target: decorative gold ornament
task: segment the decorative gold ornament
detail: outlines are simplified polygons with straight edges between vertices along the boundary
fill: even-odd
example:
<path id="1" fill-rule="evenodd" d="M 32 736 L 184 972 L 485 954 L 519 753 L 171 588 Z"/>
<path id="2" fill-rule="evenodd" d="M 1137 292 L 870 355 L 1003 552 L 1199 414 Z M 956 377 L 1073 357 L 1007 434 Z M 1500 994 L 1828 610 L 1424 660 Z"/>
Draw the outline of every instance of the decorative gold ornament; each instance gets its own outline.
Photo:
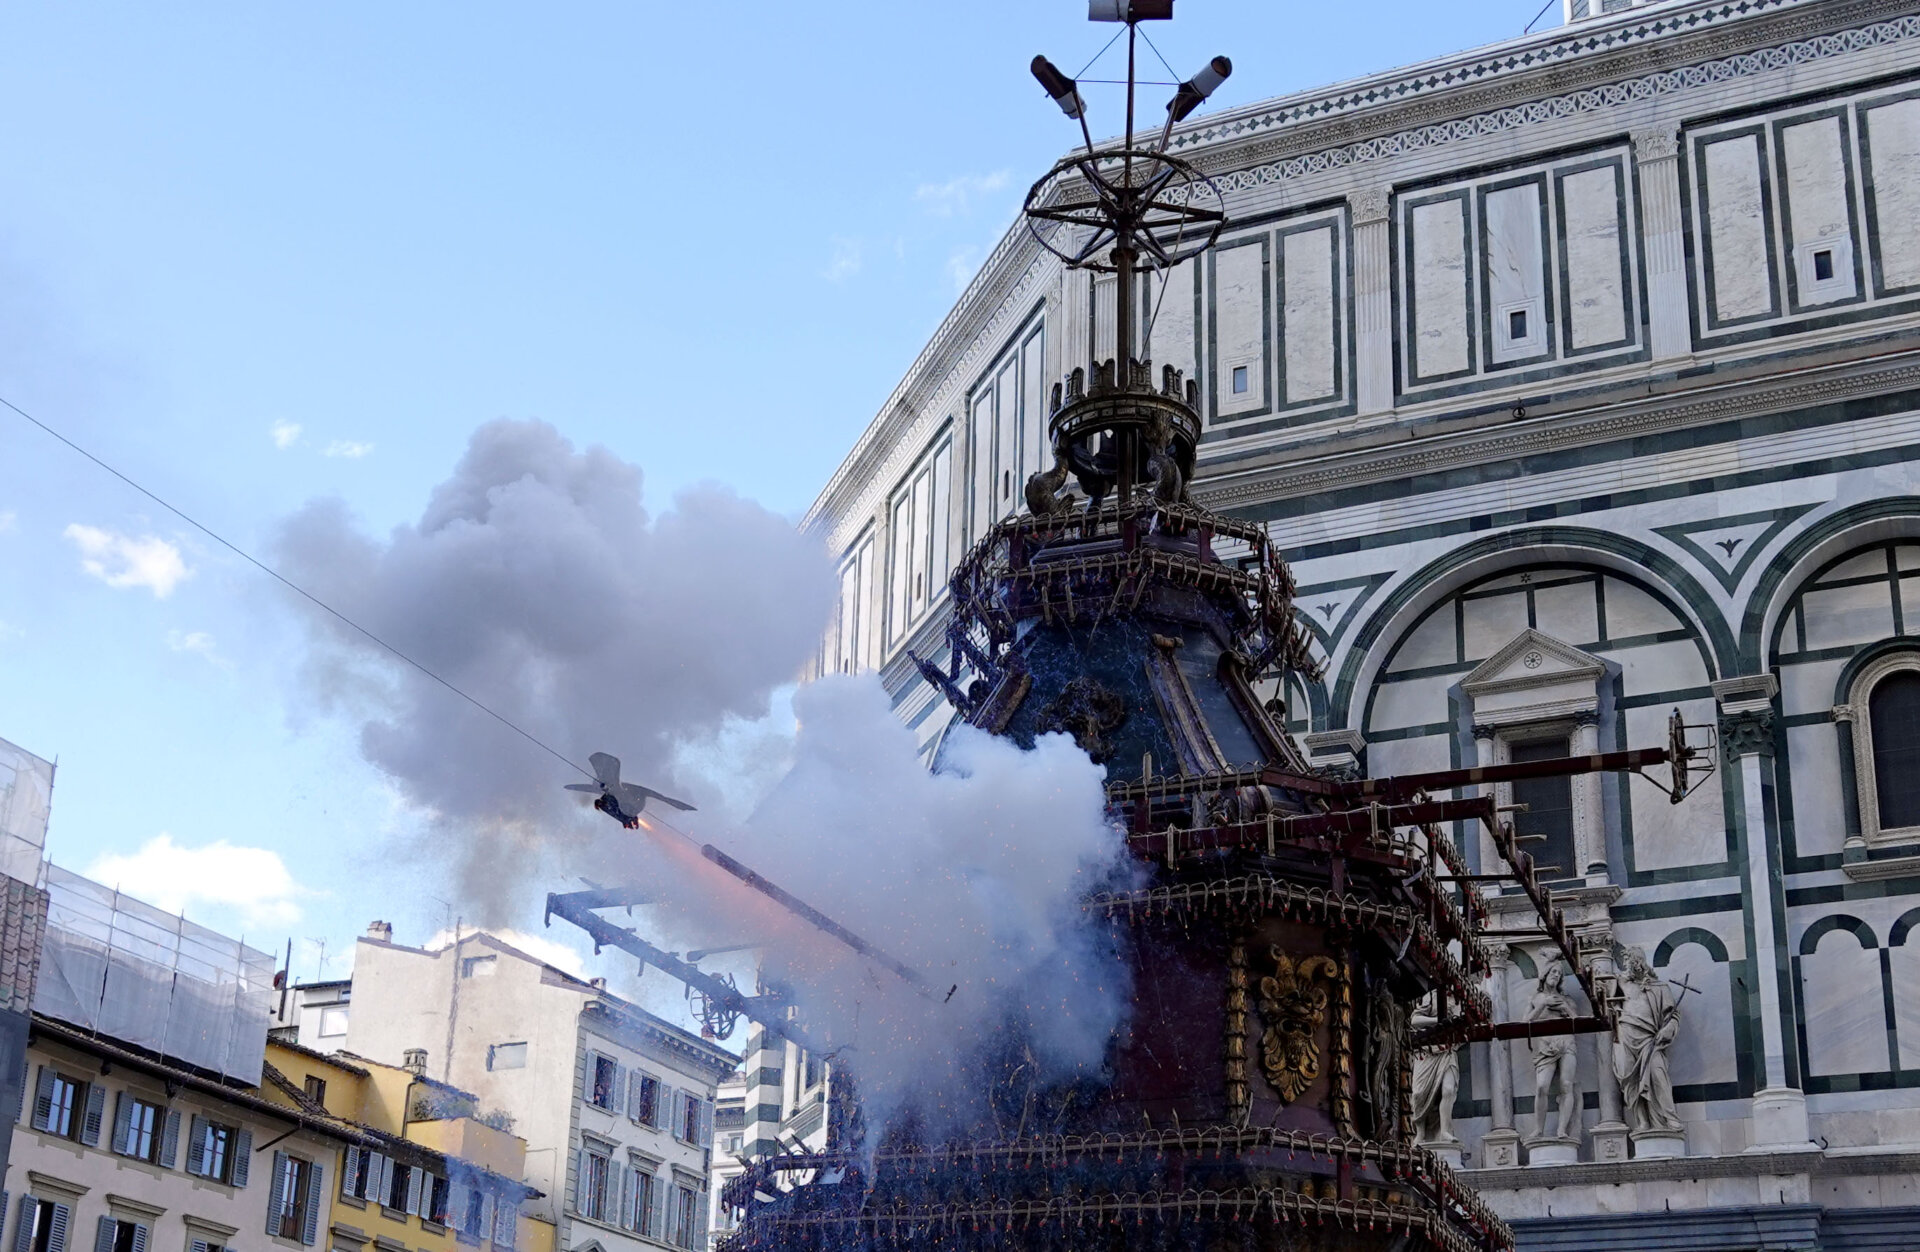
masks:
<path id="1" fill-rule="evenodd" d="M 1226 1097 L 1230 1120 L 1237 1125 L 1244 1125 L 1250 1113 L 1251 1105 L 1246 1065 L 1246 1036 L 1249 983 L 1247 949 L 1243 943 L 1234 943 L 1229 953 L 1226 1007 L 1225 1055 Z"/>
<path id="2" fill-rule="evenodd" d="M 1297 962 L 1276 945 L 1268 950 L 1275 972 L 1259 980 L 1260 1009 L 1266 1028 L 1261 1040 L 1261 1062 L 1263 1073 L 1285 1103 L 1293 1101 L 1321 1072 L 1321 1059 L 1315 1032 L 1326 1020 L 1329 997 L 1326 979 L 1337 977 L 1340 966 L 1324 955 L 1307 956 Z"/>

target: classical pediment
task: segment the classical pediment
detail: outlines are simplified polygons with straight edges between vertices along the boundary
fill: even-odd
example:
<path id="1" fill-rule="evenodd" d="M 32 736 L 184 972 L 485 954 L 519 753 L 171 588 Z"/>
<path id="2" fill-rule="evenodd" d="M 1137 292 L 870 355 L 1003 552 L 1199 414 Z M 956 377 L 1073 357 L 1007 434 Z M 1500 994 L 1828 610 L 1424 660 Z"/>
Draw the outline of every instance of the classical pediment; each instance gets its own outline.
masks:
<path id="1" fill-rule="evenodd" d="M 1583 689 L 1590 697 L 1606 667 L 1600 659 L 1530 627 L 1503 646 L 1463 680 L 1461 689 L 1477 702 L 1484 696 L 1563 686 Z"/>

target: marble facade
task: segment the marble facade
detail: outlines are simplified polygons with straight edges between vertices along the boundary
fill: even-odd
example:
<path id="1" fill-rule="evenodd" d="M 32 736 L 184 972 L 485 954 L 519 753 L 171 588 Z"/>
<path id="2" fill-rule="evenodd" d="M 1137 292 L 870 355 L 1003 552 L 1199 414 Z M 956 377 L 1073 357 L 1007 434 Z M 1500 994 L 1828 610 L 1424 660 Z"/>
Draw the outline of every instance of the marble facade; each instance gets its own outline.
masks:
<path id="1" fill-rule="evenodd" d="M 1680 1129 L 1647 1123 L 1637 1068 L 1624 1097 L 1611 1039 L 1575 1038 L 1570 1133 L 1536 1150 L 1535 1063 L 1525 1043 L 1476 1044 L 1460 1051 L 1447 1121 L 1469 1176 L 1531 1247 L 1920 1248 L 1920 1155 L 1920 830 L 1899 806 L 1900 758 L 1874 697 L 1920 669 L 1920 3 L 1850 0 L 1627 4 L 1569 1 L 1566 27 L 1417 67 L 1196 118 L 1174 141 L 1220 185 L 1233 220 L 1216 254 L 1145 284 L 1146 354 L 1201 379 L 1208 429 L 1193 491 L 1211 507 L 1263 523 L 1292 563 L 1326 676 L 1273 691 L 1315 762 L 1387 774 L 1503 760 L 1556 743 L 1576 752 L 1663 745 L 1670 710 L 1718 735 L 1717 771 L 1682 805 L 1634 777 L 1588 777 L 1530 803 L 1555 817 L 1563 903 L 1597 961 L 1639 948 L 1679 1016 L 1661 1061 Z M 1071 366 L 1114 351 L 1112 289 L 1062 271 L 1015 230 L 1003 240 L 820 496 L 808 520 L 843 556 L 842 604 L 819 670 L 878 669 L 930 753 L 949 712 L 905 657 L 909 648 L 943 663 L 944 573 L 987 524 L 1013 510 L 1044 449 L 1044 394 Z M 1490 991 L 1508 1019 L 1525 1018 L 1548 961 L 1516 908 L 1493 901 L 1510 928 Z"/>

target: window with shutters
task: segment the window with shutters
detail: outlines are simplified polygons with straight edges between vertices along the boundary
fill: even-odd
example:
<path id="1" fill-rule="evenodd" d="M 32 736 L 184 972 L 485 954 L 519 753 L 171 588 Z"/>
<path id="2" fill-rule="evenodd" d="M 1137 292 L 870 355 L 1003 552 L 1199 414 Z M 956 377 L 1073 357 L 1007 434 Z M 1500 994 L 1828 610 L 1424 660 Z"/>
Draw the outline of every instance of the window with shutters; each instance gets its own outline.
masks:
<path id="1" fill-rule="evenodd" d="M 325 1080 L 315 1075 L 307 1075 L 304 1080 L 304 1092 L 307 1098 L 317 1104 L 324 1105 L 327 1084 Z"/>
<path id="2" fill-rule="evenodd" d="M 429 1175 L 430 1182 L 426 1190 L 426 1200 L 420 1215 L 426 1220 L 441 1225 L 447 1225 L 451 1195 L 451 1187 L 448 1179 L 438 1175 Z"/>
<path id="3" fill-rule="evenodd" d="M 627 1191 L 624 1203 L 621 1225 L 627 1229 L 639 1234 L 648 1234 L 651 1228 L 653 1214 L 656 1206 L 658 1181 L 652 1172 L 639 1168 L 629 1170 Z"/>
<path id="4" fill-rule="evenodd" d="M 508 1202 L 504 1196 L 496 1198 L 492 1240 L 496 1249 L 513 1249 L 516 1244 L 518 1205 Z"/>
<path id="5" fill-rule="evenodd" d="M 696 1144 L 699 1140 L 702 1101 L 697 1094 L 682 1092 L 679 1097 L 679 1104 L 676 1110 L 676 1137 L 689 1144 Z"/>
<path id="6" fill-rule="evenodd" d="M 317 1211 L 313 1193 L 316 1188 L 317 1171 L 312 1162 L 284 1153 L 276 1153 L 276 1173 L 269 1211 L 268 1232 L 278 1237 L 310 1244 L 313 1240 Z"/>
<path id="7" fill-rule="evenodd" d="M 582 1149 L 576 1188 L 576 1209 L 581 1215 L 596 1220 L 607 1221 L 609 1212 L 609 1187 L 612 1163 L 608 1152 L 591 1147 Z"/>
<path id="8" fill-rule="evenodd" d="M 588 1091 L 588 1100 L 594 1106 L 611 1111 L 616 1109 L 616 1089 L 619 1067 L 613 1058 L 594 1053 L 590 1055 L 590 1081 Z"/>
<path id="9" fill-rule="evenodd" d="M 480 1239 L 485 1232 L 487 1195 L 482 1191 L 470 1188 L 464 1190 L 464 1202 L 459 1211 L 459 1229 L 461 1234 L 475 1240 Z"/>
<path id="10" fill-rule="evenodd" d="M 95 1252 L 147 1252 L 149 1232 L 146 1224 L 104 1216 L 99 1219 Z"/>
<path id="11" fill-rule="evenodd" d="M 32 1124 L 35 1129 L 70 1139 L 79 1139 L 83 1128 L 88 1084 L 43 1067 L 40 1088 L 36 1095 L 35 1114 Z"/>
<path id="12" fill-rule="evenodd" d="M 391 1168 L 385 1189 L 379 1200 L 387 1209 L 399 1212 L 414 1212 L 418 1205 L 417 1196 L 421 1171 L 414 1167 L 395 1163 Z"/>
<path id="13" fill-rule="evenodd" d="M 195 1238 L 190 1241 L 188 1252 L 232 1252 L 231 1248 L 223 1243 Z"/>
<path id="14" fill-rule="evenodd" d="M 186 1167 L 190 1174 L 218 1182 L 239 1186 L 246 1185 L 241 1163 L 250 1146 L 250 1136 L 231 1126 L 195 1116 L 190 1125 Z M 245 1149 L 240 1145 L 243 1138 L 247 1141 Z"/>
<path id="15" fill-rule="evenodd" d="M 632 1077 L 629 1115 L 632 1120 L 641 1125 L 656 1129 L 660 1128 L 661 1100 L 661 1083 L 657 1077 L 637 1070 Z"/>
<path id="16" fill-rule="evenodd" d="M 118 1154 L 151 1163 L 159 1163 L 167 1114 L 161 1106 L 122 1092 L 117 1114 L 112 1150 Z"/>
<path id="17" fill-rule="evenodd" d="M 684 1248 L 695 1249 L 703 1244 L 706 1231 L 704 1197 L 702 1193 L 688 1186 L 675 1184 L 670 1217 L 670 1241 Z"/>
<path id="18" fill-rule="evenodd" d="M 66 1252 L 68 1227 L 71 1215 L 68 1206 L 51 1201 L 29 1196 L 23 1198 L 14 1247 L 17 1252 Z"/>

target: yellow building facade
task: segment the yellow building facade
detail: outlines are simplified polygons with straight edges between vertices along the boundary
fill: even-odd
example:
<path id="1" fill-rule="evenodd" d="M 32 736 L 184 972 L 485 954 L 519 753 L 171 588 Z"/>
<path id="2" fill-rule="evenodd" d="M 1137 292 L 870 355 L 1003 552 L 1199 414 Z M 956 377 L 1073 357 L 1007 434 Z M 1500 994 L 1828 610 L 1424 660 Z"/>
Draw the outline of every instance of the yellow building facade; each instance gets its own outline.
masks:
<path id="1" fill-rule="evenodd" d="M 267 1099 L 339 1126 L 343 1139 L 329 1196 L 325 1243 L 330 1252 L 555 1252 L 555 1226 L 525 1213 L 526 1202 L 541 1195 L 523 1182 L 527 1147 L 503 1118 L 480 1111 L 473 1095 L 427 1077 L 419 1069 L 387 1065 L 346 1054 L 323 1054 L 289 1043 L 269 1041 L 260 1093 Z"/>

